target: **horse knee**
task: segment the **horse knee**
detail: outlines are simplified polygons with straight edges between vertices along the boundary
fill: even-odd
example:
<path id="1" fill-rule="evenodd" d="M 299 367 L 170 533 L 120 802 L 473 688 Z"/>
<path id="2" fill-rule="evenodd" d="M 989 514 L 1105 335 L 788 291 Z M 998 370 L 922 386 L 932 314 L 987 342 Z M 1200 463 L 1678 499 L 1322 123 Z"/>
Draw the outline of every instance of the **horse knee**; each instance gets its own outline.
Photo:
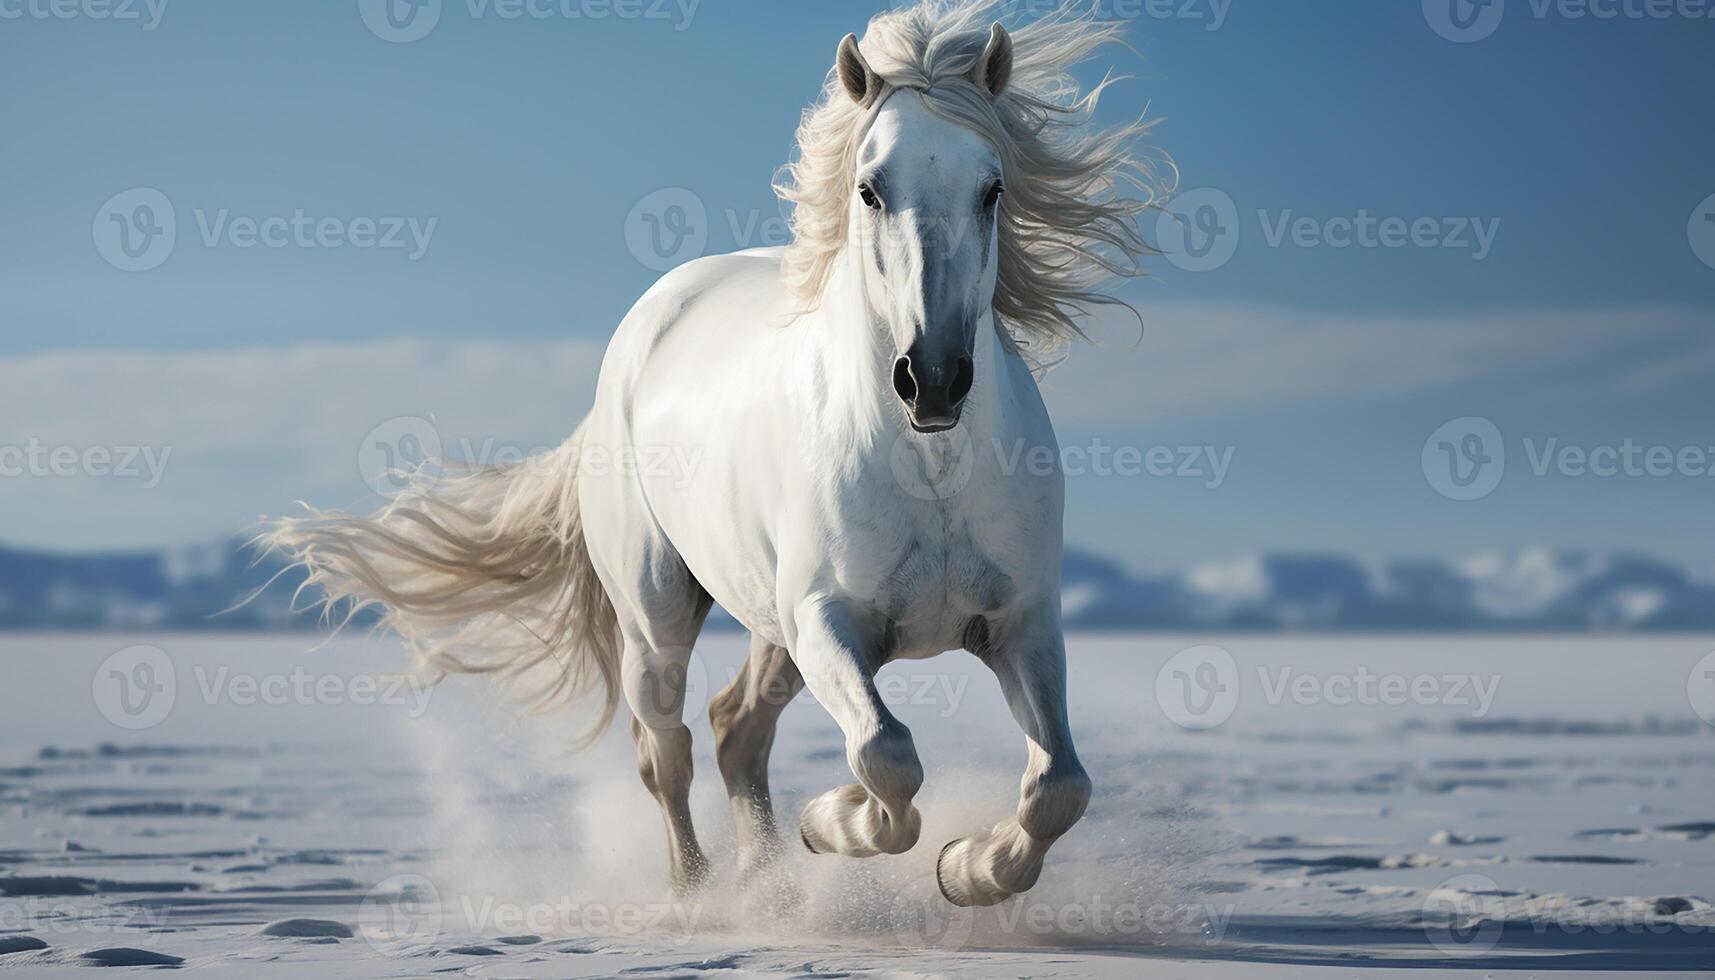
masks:
<path id="1" fill-rule="evenodd" d="M 909 731 L 894 720 L 880 726 L 872 735 L 848 746 L 848 761 L 854 773 L 865 788 L 891 809 L 904 808 L 922 787 L 924 773 Z"/>
<path id="2" fill-rule="evenodd" d="M 1019 813 L 1019 824 L 1026 833 L 1037 840 L 1052 840 L 1066 833 L 1082 816 L 1092 794 L 1092 784 L 1083 767 L 1074 760 L 1069 763 L 1052 766 L 1036 776 L 1025 789 Z"/>
<path id="3" fill-rule="evenodd" d="M 836 852 L 855 857 L 866 857 L 881 853 L 898 854 L 912 849 L 921 834 L 921 818 L 911 801 L 922 784 L 923 773 L 908 731 L 890 718 L 871 734 L 848 740 L 848 761 L 859 783 L 838 787 L 808 802 L 799 821 L 805 845 L 814 853 Z"/>

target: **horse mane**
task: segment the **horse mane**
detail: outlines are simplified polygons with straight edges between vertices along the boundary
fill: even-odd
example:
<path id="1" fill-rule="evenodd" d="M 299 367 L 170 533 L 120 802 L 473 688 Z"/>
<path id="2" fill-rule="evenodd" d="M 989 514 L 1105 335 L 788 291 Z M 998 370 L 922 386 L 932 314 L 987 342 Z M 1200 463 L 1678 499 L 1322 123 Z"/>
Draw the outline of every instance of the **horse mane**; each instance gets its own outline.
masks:
<path id="1" fill-rule="evenodd" d="M 1121 24 L 1098 19 L 1093 10 L 1062 9 L 1012 29 L 1013 70 L 999 98 L 992 98 L 967 78 L 1001 13 L 994 0 L 923 0 L 914 6 L 882 13 L 871 20 L 859 45 L 865 60 L 886 86 L 866 108 L 848 96 L 831 70 L 818 100 L 804 113 L 796 134 L 797 150 L 774 190 L 791 205 L 792 240 L 783 259 L 784 281 L 806 310 L 815 307 L 844 245 L 857 148 L 887 93 L 899 88 L 918 90 L 931 112 L 980 132 L 998 149 L 1006 188 L 998 223 L 998 272 L 993 308 L 1004 333 L 1039 374 L 1061 358 L 1070 339 L 1085 337 L 1077 321 L 1098 304 L 1132 307 L 1100 290 L 1113 281 L 1145 275 L 1141 260 L 1157 253 L 1140 235 L 1137 216 L 1157 206 L 1160 188 L 1151 162 L 1136 149 L 1153 124 L 1142 119 L 1100 131 L 1091 123 L 1097 104 L 1112 76 L 1084 92 L 1068 70 L 1104 45 L 1120 41 Z"/>

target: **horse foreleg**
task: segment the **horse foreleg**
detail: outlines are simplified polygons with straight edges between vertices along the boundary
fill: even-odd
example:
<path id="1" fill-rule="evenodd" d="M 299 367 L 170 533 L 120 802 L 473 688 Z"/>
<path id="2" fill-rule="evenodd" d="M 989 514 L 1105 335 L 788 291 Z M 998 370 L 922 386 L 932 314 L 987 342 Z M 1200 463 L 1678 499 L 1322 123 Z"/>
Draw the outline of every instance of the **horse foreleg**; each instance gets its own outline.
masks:
<path id="1" fill-rule="evenodd" d="M 1028 740 L 1028 765 L 1022 781 L 1018 813 L 984 833 L 950 842 L 938 857 L 937 876 L 942 894 L 958 906 L 990 906 L 1035 885 L 1050 845 L 1080 820 L 1091 794 L 1091 783 L 1076 755 L 1067 720 L 1065 654 L 1057 616 L 1045 609 L 1041 615 L 1016 624 L 1017 636 L 995 635 L 976 652 L 997 674 L 1011 711 Z"/>
<path id="2" fill-rule="evenodd" d="M 799 611 L 794 658 L 810 691 L 833 717 L 845 736 L 848 764 L 859 781 L 824 793 L 805 806 L 800 819 L 801 838 L 812 853 L 832 852 L 854 857 L 903 853 L 914 845 L 921 831 L 921 818 L 911 801 L 923 783 L 923 771 L 908 730 L 887 710 L 873 682 L 877 658 L 874 641 L 864 636 L 847 612 L 835 602 L 811 601 Z"/>
<path id="3" fill-rule="evenodd" d="M 716 758 L 728 792 L 737 831 L 738 859 L 741 881 L 751 880 L 778 857 L 780 845 L 769 788 L 768 763 L 778 718 L 791 699 L 803 688 L 803 679 L 785 649 L 753 636 L 748 660 L 731 684 L 709 702 L 709 715 L 715 739 Z"/>

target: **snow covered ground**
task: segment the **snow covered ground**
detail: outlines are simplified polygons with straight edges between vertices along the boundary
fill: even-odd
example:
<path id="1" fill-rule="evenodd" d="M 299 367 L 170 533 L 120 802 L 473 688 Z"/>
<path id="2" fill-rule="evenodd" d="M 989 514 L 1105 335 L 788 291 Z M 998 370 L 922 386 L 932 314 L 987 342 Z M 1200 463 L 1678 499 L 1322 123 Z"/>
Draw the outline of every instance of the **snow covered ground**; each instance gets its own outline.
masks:
<path id="1" fill-rule="evenodd" d="M 741 661 L 742 637 L 710 636 L 692 673 L 699 832 L 722 874 L 702 898 L 681 904 L 668 900 L 660 816 L 635 775 L 623 727 L 582 756 L 566 751 L 577 717 L 518 719 L 480 682 L 459 677 L 431 690 L 390 674 L 404 659 L 388 640 L 339 640 L 314 651 L 307 636 L 15 635 L 0 640 L 0 965 L 27 975 L 117 963 L 177 965 L 240 976 L 610 976 L 624 972 L 668 976 L 1346 976 L 1368 970 L 1710 970 L 1715 953 L 1715 639 L 1079 636 L 1071 639 L 1073 723 L 1098 792 L 1084 821 L 1055 847 L 1038 888 L 991 910 L 954 911 L 936 893 L 932 866 L 942 844 L 1001 819 L 1013 810 L 1025 749 L 991 675 L 966 654 L 888 667 L 882 693 L 913 732 L 929 778 L 920 797 L 924 837 L 909 854 L 858 861 L 791 850 L 792 893 L 741 894 L 731 880 L 732 831 L 701 708 Z M 775 801 L 789 840 L 803 801 L 849 778 L 837 729 L 808 696 L 786 712 L 774 752 Z"/>

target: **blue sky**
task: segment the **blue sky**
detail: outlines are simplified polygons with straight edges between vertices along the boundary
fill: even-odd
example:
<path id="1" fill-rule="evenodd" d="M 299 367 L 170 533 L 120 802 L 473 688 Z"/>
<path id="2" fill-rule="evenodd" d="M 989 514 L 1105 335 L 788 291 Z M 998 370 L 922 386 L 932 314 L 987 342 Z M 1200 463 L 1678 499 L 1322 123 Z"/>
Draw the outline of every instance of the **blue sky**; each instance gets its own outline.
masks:
<path id="1" fill-rule="evenodd" d="M 639 201 L 684 187 L 705 210 L 706 251 L 778 242 L 780 213 L 768 185 L 840 39 L 879 7 L 860 3 L 640 0 L 641 17 L 610 15 L 607 0 L 536 3 L 540 17 L 505 18 L 493 0 L 446 0 L 426 37 L 392 44 L 367 27 L 356 0 L 288 4 L 176 0 L 135 20 L 48 16 L 46 0 L 4 0 L 0 20 L 0 80 L 8 87 L 0 255 L 0 445 L 171 446 L 162 480 L 0 475 L 0 542 L 85 548 L 208 539 L 299 498 L 348 504 L 364 490 L 352 458 L 370 430 L 394 416 L 434 416 L 443 436 L 533 447 L 569 432 L 589 399 L 588 360 L 656 272 L 635 254 Z M 1213 188 L 1231 204 L 1231 260 L 1201 273 L 1161 260 L 1152 281 L 1125 287 L 1150 324 L 1143 339 L 1113 326 L 1046 386 L 1066 445 L 1230 449 L 1224 479 L 1089 474 L 1071 479 L 1068 536 L 1141 564 L 1211 560 L 1259 550 L 1336 550 L 1373 558 L 1547 545 L 1656 552 L 1709 571 L 1715 477 L 1533 474 L 1532 448 L 1714 447 L 1715 285 L 1713 222 L 1698 221 L 1715 191 L 1707 70 L 1715 19 L 1590 17 L 1545 0 L 1507 0 L 1493 35 L 1461 44 L 1437 34 L 1424 3 L 1106 0 L 1104 11 L 1133 17 L 1132 44 L 1090 68 L 1135 76 L 1110 91 L 1102 117 L 1159 116 L 1156 144 L 1179 164 L 1182 188 Z M 1444 422 L 1472 415 L 1493 421 L 1508 452 L 1504 479 L 1480 500 L 1450 500 L 1425 476 L 1424 443 Z M 179 227 L 170 255 L 149 271 L 121 272 L 97 248 L 109 199 L 138 187 L 160 191 Z M 399 223 L 404 247 L 242 246 L 244 221 L 298 215 L 355 236 Z M 1433 246 L 1337 247 L 1348 219 L 1431 223 Z"/>

